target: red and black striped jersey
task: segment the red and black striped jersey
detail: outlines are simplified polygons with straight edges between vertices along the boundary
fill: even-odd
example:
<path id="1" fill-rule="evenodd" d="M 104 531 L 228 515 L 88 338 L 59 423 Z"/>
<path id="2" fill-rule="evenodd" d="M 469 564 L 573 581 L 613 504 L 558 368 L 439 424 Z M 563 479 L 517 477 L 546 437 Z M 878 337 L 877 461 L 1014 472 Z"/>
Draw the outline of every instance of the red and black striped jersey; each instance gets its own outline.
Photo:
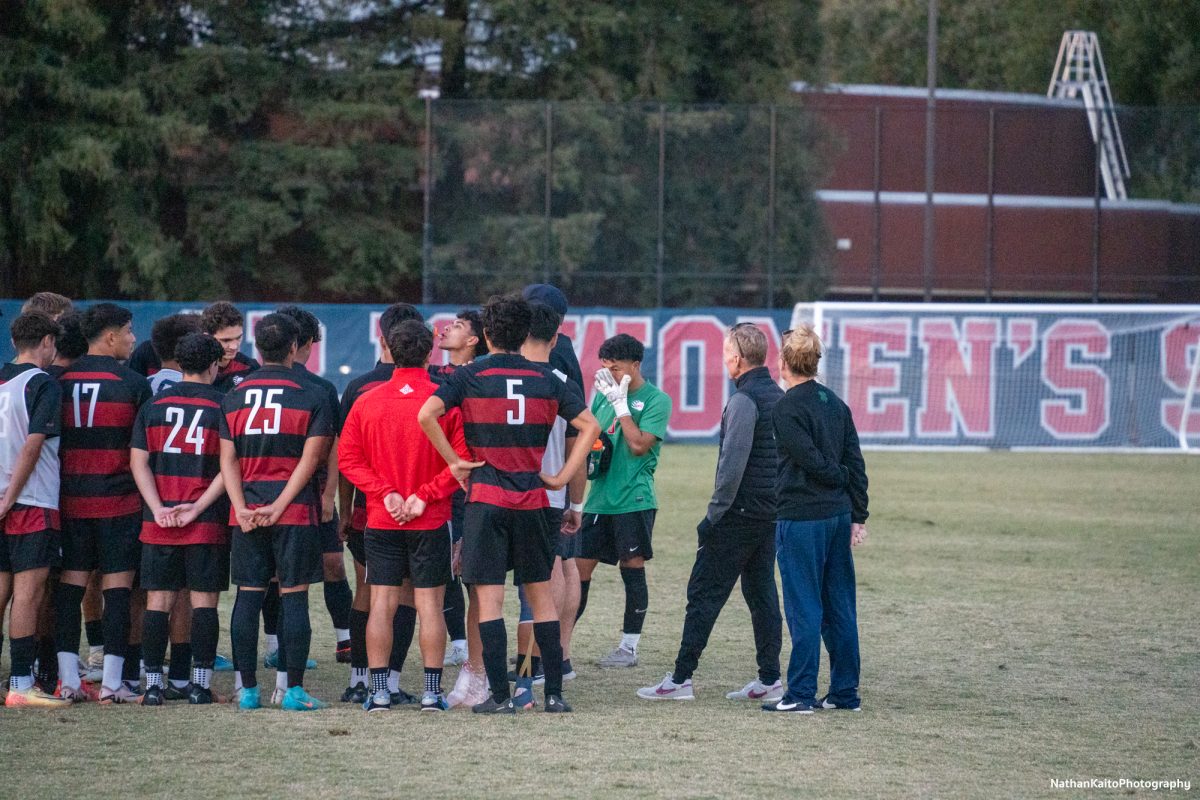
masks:
<path id="1" fill-rule="evenodd" d="M 166 507 L 198 501 L 220 471 L 220 431 L 222 394 L 206 384 L 185 381 L 165 389 L 140 409 L 132 434 L 131 447 L 147 452 L 159 498 Z M 148 507 L 144 503 L 141 541 L 151 544 L 166 545 L 220 544 L 226 541 L 228 526 L 228 502 L 222 497 L 184 528 L 161 528 Z"/>
<path id="2" fill-rule="evenodd" d="M 307 439 L 314 437 L 331 437 L 335 434 L 325 398 L 305 389 L 291 369 L 277 365 L 267 365 L 250 375 L 225 397 L 222 403 L 221 437 L 234 443 L 241 470 L 243 491 L 248 508 L 254 508 L 269 504 L 276 500 L 300 462 Z M 320 501 L 315 482 L 310 481 L 298 494 L 282 515 L 278 525 L 314 525 L 318 523 Z M 231 508 L 230 524 L 236 524 Z"/>
<path id="3" fill-rule="evenodd" d="M 517 354 L 496 353 L 483 360 L 458 368 L 435 392 L 447 408 L 462 408 L 466 443 L 476 459 L 487 462 L 472 472 L 467 502 L 481 502 L 512 509 L 532 509 L 548 507 L 548 499 L 540 477 L 542 459 L 556 416 L 570 421 L 587 409 L 583 400 L 546 367 L 532 362 Z"/>
<path id="4" fill-rule="evenodd" d="M 352 380 L 342 394 L 340 404 L 340 419 L 344 425 L 355 402 L 364 394 L 384 384 L 390 379 L 395 367 L 390 363 L 378 362 L 371 371 Z M 353 494 L 350 526 L 354 531 L 364 532 L 367 522 L 366 496 L 356 488 Z"/>
<path id="5" fill-rule="evenodd" d="M 463 365 L 448 364 L 436 365 L 431 364 L 426 368 L 432 381 L 437 384 L 441 384 L 448 380 L 451 375 Z"/>
<path id="6" fill-rule="evenodd" d="M 236 387 L 252 373 L 260 368 L 259 363 L 254 359 L 245 355 L 239 351 L 227 366 L 220 368 L 212 387 L 222 393 L 227 393 Z"/>
<path id="7" fill-rule="evenodd" d="M 108 518 L 140 513 L 141 499 L 129 468 L 129 452 L 132 429 L 139 409 L 152 396 L 148 381 L 110 356 L 88 354 L 77 359 L 61 376 L 62 402 L 61 420 L 62 426 L 60 452 L 62 472 L 60 509 L 66 518 Z"/>

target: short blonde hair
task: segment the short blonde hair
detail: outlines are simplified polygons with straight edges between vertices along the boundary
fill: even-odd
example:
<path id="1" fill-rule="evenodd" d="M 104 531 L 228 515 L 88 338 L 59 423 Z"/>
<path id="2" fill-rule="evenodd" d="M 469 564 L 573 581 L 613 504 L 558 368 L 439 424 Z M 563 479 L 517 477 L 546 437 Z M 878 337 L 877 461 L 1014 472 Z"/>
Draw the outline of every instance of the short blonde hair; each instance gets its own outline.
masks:
<path id="1" fill-rule="evenodd" d="M 54 319 L 72 311 L 73 307 L 72 301 L 63 295 L 52 292 L 45 291 L 34 294 L 22 305 L 21 313 L 26 313 L 32 311 L 40 312 Z"/>
<path id="2" fill-rule="evenodd" d="M 767 353 L 767 342 L 766 337 L 762 330 L 752 323 L 742 322 L 734 325 L 727 329 L 726 336 L 731 341 L 738 352 L 739 356 L 749 364 L 756 367 L 764 365 Z"/>
<path id="3" fill-rule="evenodd" d="M 823 352 L 823 345 L 813 326 L 804 324 L 784 334 L 781 352 L 781 358 L 793 375 L 804 377 L 815 377 L 818 373 L 819 362 Z"/>

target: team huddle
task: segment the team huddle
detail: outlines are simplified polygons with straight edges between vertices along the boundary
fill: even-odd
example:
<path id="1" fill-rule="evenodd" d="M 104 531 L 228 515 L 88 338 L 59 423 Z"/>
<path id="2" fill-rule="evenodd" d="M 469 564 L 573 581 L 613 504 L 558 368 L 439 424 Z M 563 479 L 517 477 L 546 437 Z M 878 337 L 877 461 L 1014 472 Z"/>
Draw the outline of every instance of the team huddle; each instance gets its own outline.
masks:
<path id="1" fill-rule="evenodd" d="M 310 711 L 326 706 L 304 688 L 313 637 L 308 588 L 319 582 L 337 639 L 335 659 L 350 666 L 343 700 L 375 713 L 408 704 L 433 713 L 464 705 L 481 714 L 511 714 L 540 704 L 550 714 L 571 711 L 562 692 L 572 678 L 571 640 L 598 564 L 618 566 L 626 595 L 621 640 L 596 663 L 605 668 L 634 668 L 649 598 L 646 577 L 657 505 L 654 477 L 672 409 L 671 398 L 642 377 L 643 343 L 622 333 L 601 344 L 590 405 L 573 345 L 560 331 L 568 303 L 557 287 L 535 283 L 518 294 L 498 296 L 434 332 L 411 304 L 395 303 L 379 315 L 379 362 L 342 392 L 304 366 L 323 329 L 311 311 L 286 305 L 256 321 L 252 336 L 262 364 L 242 353 L 245 319 L 228 301 L 155 320 L 150 340 L 137 347 L 129 309 L 99 302 L 78 313 L 66 297 L 40 292 L 9 326 L 17 357 L 0 371 L 0 610 L 11 604 L 9 706 L 55 707 L 92 700 L 105 704 L 214 703 L 213 672 L 232 669 L 238 708 Z M 816 708 L 858 710 L 859 658 L 851 547 L 866 539 L 866 473 L 849 409 L 815 378 L 822 347 L 811 327 L 785 333 L 779 364 L 785 393 L 764 365 L 768 343 L 761 328 L 742 322 L 728 329 L 722 359 L 736 388 L 723 413 L 714 495 L 700 524 L 678 659 L 661 683 L 636 691 L 645 700 L 693 700 L 692 677 L 722 607 L 740 579 L 753 624 L 758 677 L 727 698 L 761 701 L 763 710 L 810 713 Z M 778 559 L 793 646 L 785 687 L 780 670 L 781 625 L 774 570 Z M 402 690 L 399 679 L 418 625 L 423 682 L 417 695 Z M 511 659 L 503 609 L 509 572 L 521 599 L 515 657 Z M 218 654 L 220 595 L 236 589 L 229 627 L 232 662 Z M 820 701 L 815 695 L 822 639 L 831 658 L 830 690 Z M 276 673 L 269 700 L 259 686 L 259 665 Z M 443 668 L 460 666 L 453 689 L 443 691 Z M 344 548 L 352 553 L 355 589 L 346 577 Z M 89 656 L 80 659 L 81 627 L 87 631 Z"/>

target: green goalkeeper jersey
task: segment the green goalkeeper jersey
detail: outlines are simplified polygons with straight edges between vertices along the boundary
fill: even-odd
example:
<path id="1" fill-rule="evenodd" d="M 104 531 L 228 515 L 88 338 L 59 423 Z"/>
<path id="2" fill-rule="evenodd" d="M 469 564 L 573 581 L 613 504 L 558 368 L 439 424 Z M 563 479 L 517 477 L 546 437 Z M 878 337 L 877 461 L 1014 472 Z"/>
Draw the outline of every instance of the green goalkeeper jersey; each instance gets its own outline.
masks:
<path id="1" fill-rule="evenodd" d="M 671 397 L 647 381 L 636 392 L 630 392 L 628 399 L 632 420 L 641 431 L 655 435 L 658 440 L 644 456 L 634 456 L 628 447 L 612 407 L 601 393 L 597 392 L 590 407 L 603 431 L 607 433 L 613 442 L 613 453 L 608 470 L 590 482 L 590 490 L 585 503 L 584 514 L 618 514 L 658 508 L 654 487 L 654 476 L 672 408 Z"/>

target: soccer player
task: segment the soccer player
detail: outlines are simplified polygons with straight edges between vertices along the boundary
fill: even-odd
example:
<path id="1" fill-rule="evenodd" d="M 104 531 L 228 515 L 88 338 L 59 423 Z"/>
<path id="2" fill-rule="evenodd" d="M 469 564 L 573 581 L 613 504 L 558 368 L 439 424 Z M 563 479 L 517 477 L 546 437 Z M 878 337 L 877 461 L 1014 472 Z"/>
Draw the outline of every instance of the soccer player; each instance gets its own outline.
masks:
<path id="1" fill-rule="evenodd" d="M 152 327 L 150 342 L 159 361 L 159 369 L 149 376 L 152 392 L 157 395 L 166 388 L 182 380 L 183 376 L 174 354 L 178 342 L 185 336 L 200 330 L 200 319 L 197 315 L 180 313 L 157 319 Z"/>
<path id="2" fill-rule="evenodd" d="M 577 560 L 581 583 L 580 617 L 585 609 L 592 575 L 598 562 L 619 566 L 625 590 L 625 609 L 621 643 L 598 662 L 601 667 L 632 667 L 637 665 L 637 649 L 649 601 L 644 563 L 653 557 L 652 534 L 657 505 L 653 479 L 672 408 L 671 397 L 645 380 L 640 369 L 645 350 L 641 342 L 627 334 L 619 334 L 603 342 L 598 353 L 603 367 L 597 371 L 592 409 L 607 436 L 606 448 L 611 448 L 607 468 L 602 457 L 593 457 L 592 484 L 585 506 L 580 554 Z"/>
<path id="3" fill-rule="evenodd" d="M 442 602 L 451 571 L 451 546 L 447 524 L 450 518 L 450 496 L 459 485 L 444 461 L 418 428 L 417 413 L 436 388 L 426 371 L 433 345 L 432 333 L 422 323 L 410 319 L 390 329 L 387 342 L 396 368 L 387 384 L 364 395 L 351 411 L 341 436 L 339 457 L 343 473 L 368 496 L 368 524 L 365 536 L 367 576 L 373 588 L 367 634 L 371 694 L 364 707 L 370 712 L 390 709 L 389 670 L 393 623 L 403 584 L 411 584 L 421 625 L 420 647 L 424 664 L 425 683 L 420 710 L 435 711 L 448 709 L 441 687 L 445 634 Z M 460 459 L 467 456 L 460 412 L 455 411 L 440 418 L 441 427 Z M 396 441 L 408 444 L 397 450 Z"/>
<path id="4" fill-rule="evenodd" d="M 462 554 L 463 581 L 474 586 L 485 667 L 492 695 L 472 709 L 477 713 L 515 713 L 507 679 L 507 636 L 502 615 L 506 571 L 513 570 L 515 583 L 523 585 L 534 613 L 534 635 L 545 663 L 545 712 L 558 713 L 571 710 L 562 697 L 562 655 L 558 617 L 549 585 L 557 540 L 546 525 L 547 489 L 561 489 L 584 464 L 599 427 L 582 402 L 557 377 L 518 354 L 529 333 L 531 310 L 526 300 L 512 295 L 492 298 L 481 312 L 490 357 L 457 370 L 422 407 L 418 421 L 460 482 L 470 477 L 465 515 Z M 562 470 L 555 476 L 540 475 L 542 459 L 555 417 L 566 418 L 579 434 Z M 474 456 L 486 462 L 479 466 L 458 456 L 438 422 L 448 409 L 462 407 L 467 445 Z"/>
<path id="5" fill-rule="evenodd" d="M 577 358 L 572 340 L 564 333 L 560 332 L 551 351 L 550 360 L 551 367 L 567 375 L 567 379 L 579 389 L 581 395 L 585 394 L 582 371 Z M 522 295 L 528 302 L 545 304 L 555 311 L 562 319 L 568 314 L 568 300 L 561 290 L 551 284 L 530 284 L 523 289 Z"/>
<path id="6" fill-rule="evenodd" d="M 281 593 L 280 662 L 286 669 L 288 687 L 280 702 L 285 710 L 303 711 L 319 709 L 325 705 L 308 694 L 302 684 L 312 638 L 308 609 L 308 586 L 322 577 L 319 531 L 320 500 L 313 477 L 318 466 L 326 461 L 334 430 L 324 401 L 304 388 L 292 368 L 300 330 L 291 317 L 273 312 L 256 323 L 254 338 L 266 364 L 240 383 L 222 402 L 221 470 L 231 505 L 230 525 L 237 525 L 232 538 L 231 577 L 238 590 L 231 623 L 235 665 L 241 676 L 239 706 L 245 710 L 262 707 L 256 673 L 258 626 L 265 588 L 277 576 Z"/>
<path id="7" fill-rule="evenodd" d="M 775 536 L 777 451 L 771 412 L 783 393 L 766 368 L 767 338 L 761 329 L 750 323 L 739 323 L 728 330 L 723 346 L 723 363 L 737 389 L 724 408 L 714 491 L 704 518 L 697 527 L 698 547 L 687 590 L 687 607 L 681 642 L 674 668 L 659 684 L 638 690 L 638 696 L 650 700 L 692 699 L 694 694 L 691 680 L 718 616 L 738 579 L 751 614 L 758 666 L 758 678 L 725 696 L 729 699 L 747 699 L 765 702 L 777 701 L 783 696 L 779 658 L 782 636 L 782 623 L 775 580 Z"/>
<path id="8" fill-rule="evenodd" d="M 72 301 L 63 295 L 52 292 L 37 292 L 22 304 L 21 313 L 24 314 L 33 311 L 41 312 L 55 321 L 59 321 L 64 315 L 72 313 L 74 309 Z"/>
<path id="9" fill-rule="evenodd" d="M 140 563 L 141 500 L 129 468 L 129 450 L 133 424 L 140 407 L 152 395 L 147 380 L 118 362 L 129 357 L 135 343 L 131 311 L 110 303 L 98 303 L 84 312 L 80 327 L 90 346 L 86 355 L 77 359 L 60 377 L 63 398 L 61 448 L 62 571 L 56 606 L 56 637 L 61 685 L 58 696 L 75 701 L 84 699 L 78 672 L 81 600 L 92 571 L 101 573 L 105 651 L 100 703 L 135 702 L 139 696 L 128 681 L 137 681 L 140 646 L 140 618 L 131 640 L 131 601 L 135 571 Z"/>
<path id="10" fill-rule="evenodd" d="M 11 670 L 6 706 L 57 707 L 71 704 L 69 700 L 57 698 L 34 685 L 33 665 L 38 649 L 36 634 L 50 567 L 57 563 L 59 547 L 59 446 L 61 395 L 56 381 L 43 370 L 53 361 L 59 326 L 48 315 L 35 311 L 23 313 L 13 320 L 10 331 L 17 358 L 0 369 L 0 510 L 0 610 L 13 600 L 9 626 Z"/>
<path id="11" fill-rule="evenodd" d="M 369 670 L 367 652 L 366 633 L 371 603 L 371 592 L 365 578 L 366 561 L 364 537 L 367 520 L 366 496 L 355 488 L 343 473 L 339 476 L 338 505 L 341 512 L 341 536 L 352 556 L 356 580 L 353 603 L 350 612 L 350 683 L 341 698 L 341 702 L 366 703 L 369 695 Z M 395 366 L 387 344 L 387 333 L 396 325 L 406 320 L 423 321 L 423 317 L 415 307 L 407 303 L 394 303 L 381 314 L 379 321 L 380 360 L 371 371 L 352 380 L 342 394 L 340 414 L 342 421 L 346 420 L 358 399 L 368 392 L 389 382 Z M 410 584 L 401 590 L 400 602 L 393 621 L 393 643 L 389 666 L 389 685 L 392 690 L 392 705 L 413 704 L 418 700 L 399 688 L 399 676 L 415 631 L 416 614 Z"/>
<path id="12" fill-rule="evenodd" d="M 217 605 L 219 593 L 229 588 L 228 506 L 220 466 L 220 427 L 222 395 L 211 387 L 223 354 L 222 347 L 212 336 L 194 331 L 184 336 L 170 353 L 158 348 L 165 364 L 178 363 L 183 380 L 161 391 L 140 410 L 132 436 L 131 468 L 143 499 L 141 582 L 148 595 L 142 636 L 147 686 L 142 703 L 156 707 L 166 700 L 163 669 L 172 611 L 178 594 L 186 588 L 190 594 L 189 659 L 172 652 L 172 671 L 191 667 L 191 688 L 186 697 L 191 704 L 212 704 L 211 682 L 218 635 Z M 177 658 L 191 664 L 175 664 Z"/>
<path id="13" fill-rule="evenodd" d="M 73 311 L 65 314 L 57 320 L 59 325 L 59 332 L 55 340 L 56 350 L 54 360 L 45 370 L 58 381 L 69 366 L 77 359 L 88 352 L 88 342 L 82 331 L 82 320 L 83 316 L 81 312 Z"/>
<path id="14" fill-rule="evenodd" d="M 226 393 L 242 382 L 250 373 L 259 368 L 258 362 L 242 353 L 240 349 L 244 335 L 244 316 L 233 304 L 226 301 L 217 301 L 205 308 L 201 315 L 201 326 L 203 331 L 213 336 L 223 347 L 223 356 L 217 378 L 213 385 L 217 390 Z"/>
<path id="15" fill-rule="evenodd" d="M 336 441 L 329 452 L 327 463 L 319 466 L 314 477 L 321 502 L 320 530 L 322 546 L 324 575 L 323 590 L 326 607 L 332 621 L 337 641 L 335 654 L 336 662 L 349 663 L 351 659 L 350 629 L 350 615 L 352 596 L 345 569 L 343 553 L 344 544 L 340 536 L 336 505 L 338 467 Z M 325 401 L 328 418 L 333 422 L 335 437 L 340 433 L 341 422 L 340 403 L 337 390 L 332 383 L 308 370 L 305 364 L 314 346 L 321 341 L 320 321 L 311 312 L 294 305 L 280 307 L 277 312 L 291 317 L 297 324 L 300 331 L 297 352 L 292 368 L 304 386 Z"/>

